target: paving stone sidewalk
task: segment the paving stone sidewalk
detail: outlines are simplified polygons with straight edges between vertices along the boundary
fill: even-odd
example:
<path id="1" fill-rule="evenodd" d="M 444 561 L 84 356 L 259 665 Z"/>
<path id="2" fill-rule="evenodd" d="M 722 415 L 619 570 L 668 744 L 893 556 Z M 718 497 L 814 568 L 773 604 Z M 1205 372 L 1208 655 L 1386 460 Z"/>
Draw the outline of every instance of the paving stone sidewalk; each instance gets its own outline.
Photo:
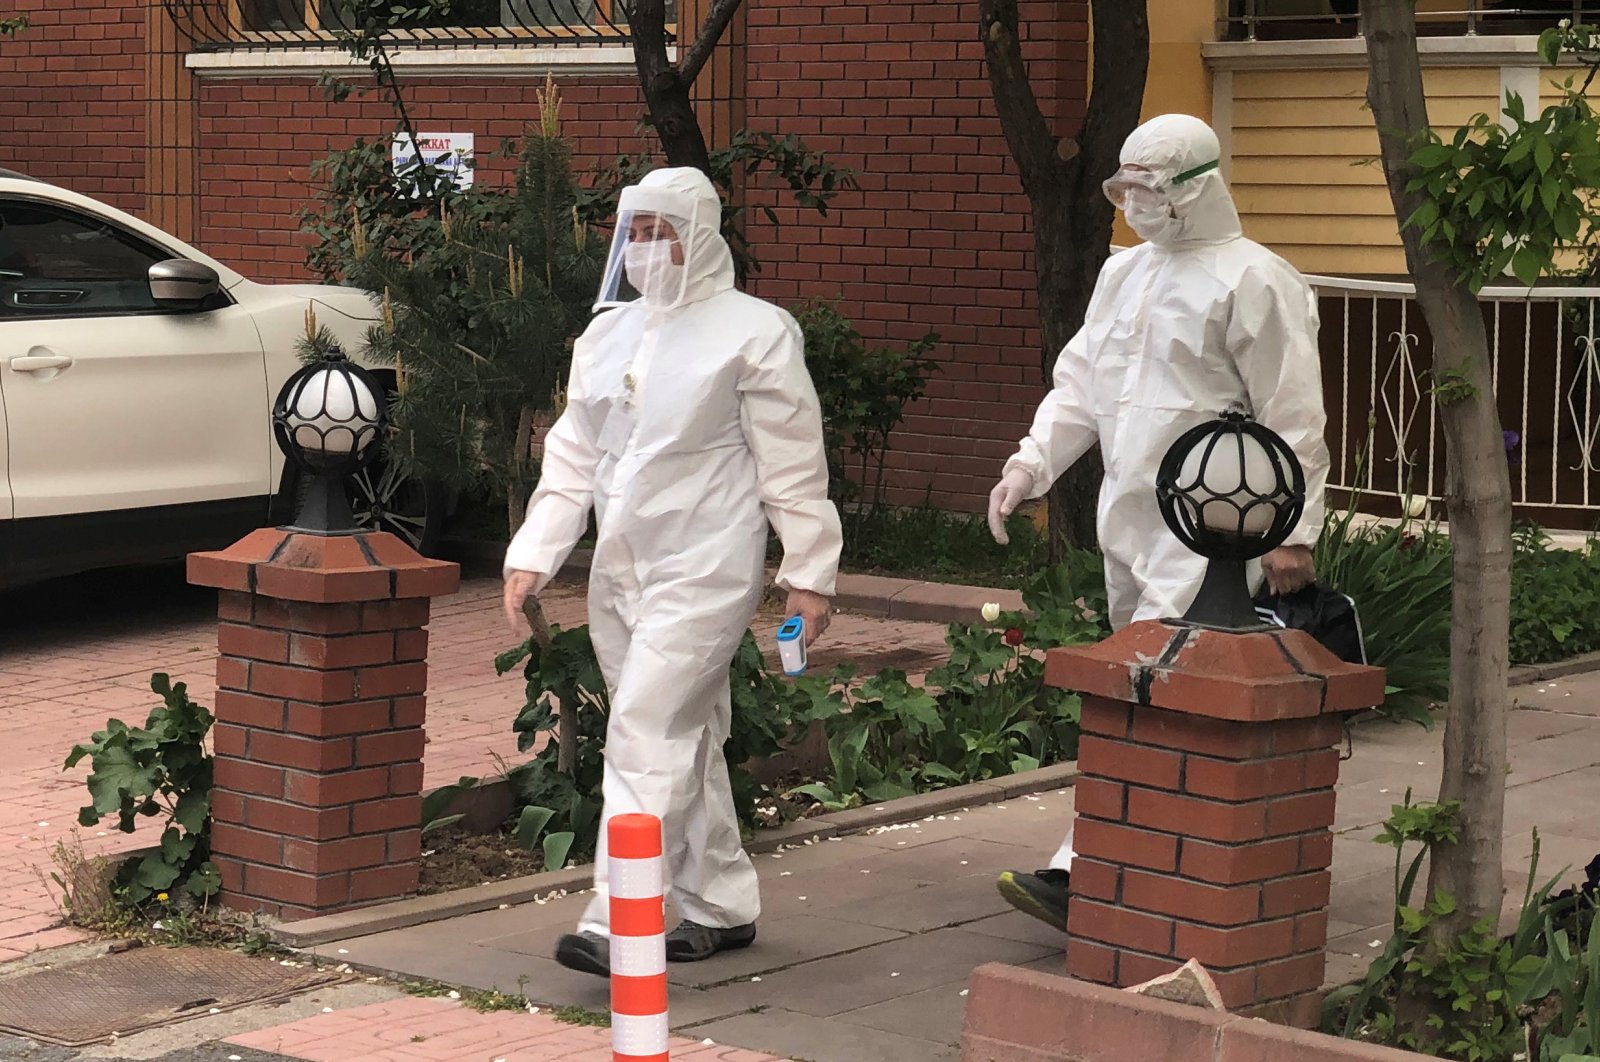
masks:
<path id="1" fill-rule="evenodd" d="M 994 960 L 1059 973 L 1064 960 L 1059 934 L 1005 906 L 992 885 L 1001 869 L 1035 869 L 1053 853 L 1072 807 L 1068 789 L 758 857 L 765 909 L 756 946 L 697 965 L 671 967 L 673 1026 L 684 1034 L 820 1062 L 942 1062 L 956 1059 L 967 978 L 974 966 Z M 1600 676 L 1519 690 L 1522 706 L 1510 716 L 1511 759 L 1506 826 L 1507 913 L 1520 905 L 1533 826 L 1542 839 L 1541 880 L 1572 867 L 1571 878 L 1600 850 L 1600 823 L 1591 812 L 1595 792 L 1600 792 Z M 1366 722 L 1353 731 L 1353 756 L 1342 765 L 1326 979 L 1331 986 L 1360 976 L 1386 940 L 1392 909 L 1392 850 L 1372 842 L 1409 785 L 1419 801 L 1436 795 L 1442 736 L 1410 725 Z M 571 929 L 586 895 L 477 914 L 321 946 L 318 954 L 385 972 L 480 988 L 522 992 L 543 1004 L 605 1008 L 606 982 L 564 971 L 549 958 L 557 935 Z"/>
<path id="2" fill-rule="evenodd" d="M 60 926 L 49 850 L 72 835 L 86 795 L 87 762 L 65 773 L 61 766 L 72 744 L 86 739 L 113 715 L 137 726 L 156 703 L 148 678 L 158 670 L 189 684 L 191 697 L 210 708 L 215 694 L 215 594 L 186 586 L 181 565 L 95 574 L 0 595 L 0 719 L 7 737 L 0 745 L 0 964 L 43 948 L 84 940 L 82 933 Z M 463 774 L 485 777 L 519 758 L 511 723 L 522 702 L 523 685 L 518 675 L 495 676 L 493 658 L 517 640 L 502 618 L 498 579 L 471 579 L 458 594 L 433 603 L 425 785 L 451 784 Z M 814 657 L 818 667 L 849 658 L 871 667 L 892 665 L 916 673 L 943 659 L 943 625 L 840 615 Z M 585 622 L 585 602 L 581 580 L 559 581 L 543 595 L 546 616 L 554 623 L 569 626 Z M 154 820 L 145 820 L 137 834 L 124 836 L 105 824 L 80 831 L 84 850 L 92 855 L 125 850 L 154 841 Z M 767 635 L 776 624 L 771 620 L 758 628 Z"/>

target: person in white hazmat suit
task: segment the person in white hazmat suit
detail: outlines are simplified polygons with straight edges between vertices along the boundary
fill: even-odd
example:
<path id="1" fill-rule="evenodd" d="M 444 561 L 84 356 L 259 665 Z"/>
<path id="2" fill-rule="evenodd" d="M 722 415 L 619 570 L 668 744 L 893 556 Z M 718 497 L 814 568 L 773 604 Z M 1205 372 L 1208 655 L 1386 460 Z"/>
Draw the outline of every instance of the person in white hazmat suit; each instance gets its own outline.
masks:
<path id="1" fill-rule="evenodd" d="M 694 168 L 656 170 L 620 195 L 616 235 L 593 322 L 576 343 L 565 409 L 545 440 L 540 482 L 505 558 L 505 607 L 511 623 L 520 623 L 522 605 L 560 569 L 595 511 L 598 531 L 587 596 L 591 636 L 609 693 L 601 835 L 594 896 L 575 933 L 562 937 L 555 957 L 570 968 L 607 976 L 610 966 L 605 822 L 619 813 L 648 813 L 662 820 L 666 893 L 683 920 L 667 937 L 668 959 L 689 962 L 753 942 L 759 907 L 757 875 L 743 847 L 722 749 L 730 728 L 729 665 L 763 595 L 768 522 L 784 547 L 778 585 L 787 591 L 789 614 L 803 617 L 808 642 L 828 625 L 842 541 L 838 514 L 830 500 L 819 401 L 805 365 L 802 333 L 789 313 L 736 290 L 732 255 L 720 231 L 721 205 L 711 181 Z"/>
<path id="2" fill-rule="evenodd" d="M 1304 466 L 1307 493 L 1304 516 L 1284 546 L 1262 559 L 1261 572 L 1273 593 L 1291 593 L 1315 581 L 1312 552 L 1322 526 L 1328 464 L 1315 296 L 1299 272 L 1277 255 L 1243 237 L 1239 217 L 1219 170 L 1220 144 L 1213 130 L 1198 118 L 1176 113 L 1155 118 L 1134 131 L 1121 150 L 1121 167 L 1104 188 L 1144 244 L 1111 257 L 1099 276 L 1082 328 L 1062 352 L 1054 368 L 1053 389 L 1040 405 L 1028 436 L 1007 463 L 990 499 L 989 523 L 998 542 L 1007 543 L 1005 521 L 1023 500 L 1044 496 L 1058 477 L 1098 442 L 1106 466 L 1097 517 L 1113 629 L 1141 620 L 1181 617 L 1193 602 L 1207 565 L 1168 530 L 1157 508 L 1155 481 L 1160 460 L 1182 432 L 1231 411 L 1244 411 L 1282 436 Z M 1045 871 L 1001 874 L 998 887 L 1011 904 L 1065 931 L 1072 848 L 1071 831 Z"/>

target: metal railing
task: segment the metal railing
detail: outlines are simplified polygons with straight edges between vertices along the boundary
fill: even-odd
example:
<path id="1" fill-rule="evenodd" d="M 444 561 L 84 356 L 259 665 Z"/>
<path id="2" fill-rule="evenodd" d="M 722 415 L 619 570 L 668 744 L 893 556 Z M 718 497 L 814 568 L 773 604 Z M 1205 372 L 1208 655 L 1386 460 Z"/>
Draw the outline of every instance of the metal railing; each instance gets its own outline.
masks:
<path id="1" fill-rule="evenodd" d="M 1381 515 L 1399 515 L 1407 499 L 1438 502 L 1445 484 L 1445 446 L 1434 387 L 1438 380 L 1434 347 L 1411 284 L 1313 277 L 1322 312 L 1321 346 L 1333 465 L 1329 486 L 1347 496 L 1361 495 L 1364 507 Z M 1600 517 L 1600 287 L 1486 287 L 1480 298 L 1491 347 L 1497 397 L 1518 516 L 1551 527 L 1589 531 Z"/>
<path id="2" fill-rule="evenodd" d="M 1222 39 L 1256 41 L 1265 35 L 1275 39 L 1304 39 L 1359 36 L 1358 0 L 1322 0 L 1290 2 L 1283 0 L 1231 0 L 1228 14 L 1222 20 Z M 1419 31 L 1425 34 L 1462 35 L 1536 33 L 1564 18 L 1579 22 L 1600 20 L 1600 1 L 1586 0 L 1462 0 L 1460 10 L 1417 11 Z M 1302 10 L 1310 6 L 1319 10 Z"/>
<path id="3" fill-rule="evenodd" d="M 395 28 L 388 36 L 406 46 L 487 46 L 613 44 L 631 44 L 628 0 L 454 0 L 449 15 L 425 17 Z M 357 29 L 347 0 L 161 0 L 170 17 L 197 51 L 274 48 L 333 48 Z M 676 0 L 667 0 L 669 35 L 676 20 Z"/>

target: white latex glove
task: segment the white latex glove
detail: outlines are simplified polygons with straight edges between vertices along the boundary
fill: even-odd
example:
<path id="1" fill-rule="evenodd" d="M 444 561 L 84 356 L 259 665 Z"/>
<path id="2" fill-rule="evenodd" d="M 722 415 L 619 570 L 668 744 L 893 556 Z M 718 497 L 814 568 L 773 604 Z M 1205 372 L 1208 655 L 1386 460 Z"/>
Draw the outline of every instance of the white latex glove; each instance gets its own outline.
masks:
<path id="1" fill-rule="evenodd" d="M 1009 539 L 1006 529 L 1006 520 L 1027 497 L 1033 485 L 1033 477 L 1021 468 L 1008 471 L 991 492 L 988 514 L 989 527 L 996 542 L 1001 545 L 1009 545 Z"/>
<path id="2" fill-rule="evenodd" d="M 544 574 L 522 571 L 512 571 L 507 574 L 504 585 L 503 606 L 508 625 L 515 631 L 521 632 L 527 628 L 527 621 L 523 613 L 523 605 L 529 597 L 535 595 L 546 580 Z"/>

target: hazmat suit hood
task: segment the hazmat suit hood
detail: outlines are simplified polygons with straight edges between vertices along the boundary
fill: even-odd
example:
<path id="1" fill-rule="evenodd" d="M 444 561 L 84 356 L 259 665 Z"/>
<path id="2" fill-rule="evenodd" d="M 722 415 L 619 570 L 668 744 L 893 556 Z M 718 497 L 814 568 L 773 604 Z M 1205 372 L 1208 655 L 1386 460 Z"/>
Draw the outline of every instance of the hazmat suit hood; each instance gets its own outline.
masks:
<path id="1" fill-rule="evenodd" d="M 619 197 L 616 235 L 596 308 L 601 309 L 627 304 L 630 300 L 621 297 L 631 219 L 640 215 L 654 215 L 668 220 L 677 231 L 684 258 L 680 274 L 662 290 L 644 291 L 639 300 L 652 311 L 665 312 L 697 303 L 734 288 L 736 277 L 731 251 L 721 232 L 722 204 L 714 185 L 703 172 L 691 167 L 657 169 L 635 184 L 624 189 Z"/>
<path id="2" fill-rule="evenodd" d="M 1242 237 L 1242 228 L 1235 204 L 1218 168 L 1221 154 L 1220 140 L 1210 126 L 1201 120 L 1185 114 L 1167 114 L 1152 119 L 1134 130 L 1121 149 L 1120 160 L 1123 167 L 1135 166 L 1150 171 L 1166 189 L 1175 224 L 1146 237 L 1151 243 L 1168 248 L 1224 243 Z"/>

